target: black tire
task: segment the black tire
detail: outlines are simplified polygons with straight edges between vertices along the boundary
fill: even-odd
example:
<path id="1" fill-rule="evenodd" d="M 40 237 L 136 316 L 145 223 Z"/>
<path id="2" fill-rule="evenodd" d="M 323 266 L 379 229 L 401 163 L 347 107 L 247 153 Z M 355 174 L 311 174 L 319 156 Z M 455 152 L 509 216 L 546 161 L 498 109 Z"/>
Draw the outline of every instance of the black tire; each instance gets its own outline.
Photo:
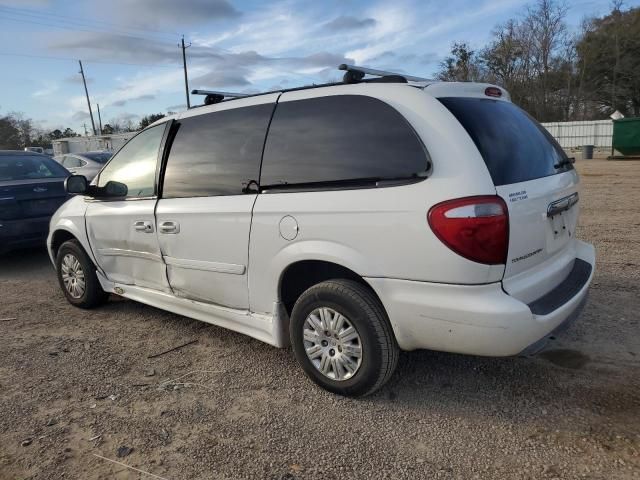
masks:
<path id="1" fill-rule="evenodd" d="M 290 330 L 291 343 L 298 362 L 308 377 L 321 387 L 331 392 L 346 396 L 362 396 L 370 394 L 382 387 L 391 377 L 397 365 L 399 350 L 389 320 L 383 307 L 371 290 L 356 281 L 341 279 L 335 279 L 316 284 L 304 292 L 296 302 L 291 315 Z M 312 363 L 305 349 L 304 338 L 305 321 L 310 314 L 320 307 L 328 308 L 345 316 L 358 333 L 361 350 L 361 363 L 349 379 L 337 380 L 324 374 Z"/>
<path id="2" fill-rule="evenodd" d="M 60 286 L 68 302 L 77 307 L 87 309 L 93 308 L 105 303 L 108 298 L 109 294 L 103 291 L 96 275 L 96 268 L 93 263 L 77 240 L 68 240 L 62 244 L 58 250 L 56 257 L 56 263 L 57 275 Z M 66 288 L 62 275 L 63 267 L 63 261 L 67 255 L 73 256 L 79 263 L 84 275 L 85 288 L 83 293 L 76 297 Z"/>

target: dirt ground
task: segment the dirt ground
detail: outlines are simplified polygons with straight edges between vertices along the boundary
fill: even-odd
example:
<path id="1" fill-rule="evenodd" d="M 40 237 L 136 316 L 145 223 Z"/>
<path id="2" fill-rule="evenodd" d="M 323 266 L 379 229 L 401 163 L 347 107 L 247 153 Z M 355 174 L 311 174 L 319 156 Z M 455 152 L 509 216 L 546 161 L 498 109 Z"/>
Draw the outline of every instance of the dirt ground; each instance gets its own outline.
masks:
<path id="1" fill-rule="evenodd" d="M 129 301 L 114 299 L 98 310 L 84 311 L 69 306 L 61 293 L 46 255 L 41 251 L 15 252 L 0 258 L 0 479 L 133 479 L 340 478 L 571 479 L 640 479 L 640 162 L 611 162 L 591 160 L 577 162 L 583 181 L 580 237 L 597 245 L 597 271 L 587 307 L 578 322 L 543 355 L 533 358 L 482 358 L 423 351 L 402 354 L 396 374 L 388 385 L 375 395 L 359 400 L 337 397 L 319 389 L 303 376 L 290 351 L 277 349 L 235 333 Z M 148 356 L 192 340 L 197 342 L 152 359 Z M 96 455 L 134 467 L 153 475 L 138 473 Z"/>

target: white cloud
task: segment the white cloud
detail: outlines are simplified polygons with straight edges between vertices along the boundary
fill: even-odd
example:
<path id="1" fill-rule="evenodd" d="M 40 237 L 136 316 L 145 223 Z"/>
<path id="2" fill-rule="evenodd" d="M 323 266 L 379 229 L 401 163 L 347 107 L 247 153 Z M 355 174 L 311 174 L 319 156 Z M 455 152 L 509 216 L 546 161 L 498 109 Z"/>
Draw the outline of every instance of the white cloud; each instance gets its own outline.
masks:
<path id="1" fill-rule="evenodd" d="M 50 0 L 0 0 L 0 5 L 7 6 L 19 7 L 38 8 L 45 7 L 50 5 Z"/>
<path id="2" fill-rule="evenodd" d="M 108 2 L 101 2 L 91 7 L 99 9 L 102 17 L 113 17 L 113 19 L 126 24 L 147 28 L 151 26 L 163 27 L 181 25 L 192 26 L 198 24 L 204 24 L 222 20 L 230 20 L 238 17 L 242 14 L 228 0 L 112 0 Z"/>
<path id="3" fill-rule="evenodd" d="M 409 6 L 401 4 L 396 4 L 392 6 L 385 5 L 374 9 L 371 13 L 371 17 L 376 18 L 376 24 L 367 37 L 367 43 L 363 46 L 347 52 L 346 55 L 355 59 L 357 63 L 362 63 L 387 51 L 397 49 L 406 46 L 411 43 L 414 36 L 417 25 L 415 12 Z"/>
<path id="4" fill-rule="evenodd" d="M 79 110 L 74 112 L 73 112 L 70 119 L 76 122 L 84 121 L 90 119 L 90 115 L 89 115 L 88 111 Z"/>
<path id="5" fill-rule="evenodd" d="M 107 108 L 111 106 L 121 106 L 131 101 L 144 100 L 151 100 L 150 96 L 157 97 L 163 97 L 170 93 L 180 92 L 184 87 L 184 80 L 182 71 L 176 69 L 176 71 L 160 72 L 152 72 L 140 73 L 130 78 L 120 80 L 114 90 L 107 93 L 100 94 L 95 96 L 96 100 L 103 106 Z M 198 67 L 190 69 L 190 75 L 203 75 L 207 70 Z"/>
<path id="6" fill-rule="evenodd" d="M 312 82 L 337 80 L 342 75 L 335 69 L 339 63 L 354 63 L 392 70 L 405 71 L 424 76 L 431 74 L 436 62 L 448 52 L 451 42 L 455 40 L 473 40 L 475 32 L 487 30 L 476 28 L 479 22 L 495 24 L 496 15 L 527 0 L 481 0 L 470 6 L 467 0 L 451 0 L 446 4 L 416 0 L 397 0 L 392 3 L 382 0 L 363 9 L 341 6 L 328 9 L 326 4 L 304 4 L 299 0 L 282 0 L 261 4 L 249 11 L 241 13 L 228 1 L 189 0 L 186 6 L 173 0 L 153 0 L 156 9 L 152 23 L 161 23 L 177 14 L 176 24 L 185 23 L 202 29 L 189 37 L 193 44 L 188 50 L 190 88 L 224 88 L 255 91 L 278 85 L 295 86 Z M 182 93 L 184 87 L 179 50 L 176 43 L 111 33 L 60 32 L 47 36 L 47 44 L 55 53 L 96 61 L 118 61 L 137 64 L 174 64 L 176 69 L 147 68 L 134 75 L 123 73 L 112 80 L 108 92 L 92 86 L 92 103 L 98 103 L 107 111 L 137 100 L 154 97 L 159 101 L 168 94 Z M 122 22 L 129 24 L 142 16 L 134 13 L 152 0 L 114 0 L 131 19 Z M 190 17 L 199 9 L 214 9 L 217 15 L 227 16 L 228 22 L 211 24 Z M 86 100 L 82 95 L 68 99 L 71 112 L 86 110 Z M 46 86 L 33 95 L 47 95 Z M 104 77 L 100 77 L 99 87 L 105 84 Z"/>
<path id="7" fill-rule="evenodd" d="M 323 25 L 323 28 L 333 32 L 338 32 L 342 31 L 349 32 L 355 30 L 372 27 L 378 22 L 372 18 L 359 18 L 348 15 L 341 15 L 328 22 Z"/>
<path id="8" fill-rule="evenodd" d="M 34 98 L 38 98 L 45 99 L 54 93 L 59 90 L 59 84 L 51 82 L 46 82 L 42 88 L 35 91 L 30 95 Z"/>
<path id="9" fill-rule="evenodd" d="M 378 22 L 364 44 L 346 52 L 347 56 L 354 57 L 358 63 L 363 64 L 369 61 L 378 60 L 389 52 L 401 55 L 411 53 L 416 55 L 417 62 L 409 61 L 410 66 L 424 69 L 425 65 L 436 60 L 438 54 L 443 55 L 447 53 L 452 42 L 457 40 L 472 41 L 476 31 L 482 31 L 486 36 L 486 29 L 478 29 L 478 22 L 483 21 L 487 24 L 493 26 L 498 15 L 515 6 L 525 4 L 527 0 L 487 0 L 470 6 L 468 2 L 460 0 L 453 0 L 446 4 L 439 2 L 394 2 L 393 6 L 384 2 L 367 13 Z M 428 72 L 415 72 L 419 74 Z"/>

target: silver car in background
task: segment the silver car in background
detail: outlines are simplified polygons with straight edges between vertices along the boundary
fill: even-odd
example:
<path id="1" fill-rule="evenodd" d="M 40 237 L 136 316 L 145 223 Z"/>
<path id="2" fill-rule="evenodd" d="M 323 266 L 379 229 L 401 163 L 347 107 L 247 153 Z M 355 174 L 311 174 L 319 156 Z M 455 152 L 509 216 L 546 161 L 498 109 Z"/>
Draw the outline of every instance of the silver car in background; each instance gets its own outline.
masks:
<path id="1" fill-rule="evenodd" d="M 82 175 L 86 177 L 88 181 L 92 180 L 102 168 L 106 162 L 110 159 L 114 152 L 106 151 L 90 151 L 92 152 L 76 153 L 70 153 L 54 157 L 54 159 L 64 166 L 68 170 L 73 174 Z"/>

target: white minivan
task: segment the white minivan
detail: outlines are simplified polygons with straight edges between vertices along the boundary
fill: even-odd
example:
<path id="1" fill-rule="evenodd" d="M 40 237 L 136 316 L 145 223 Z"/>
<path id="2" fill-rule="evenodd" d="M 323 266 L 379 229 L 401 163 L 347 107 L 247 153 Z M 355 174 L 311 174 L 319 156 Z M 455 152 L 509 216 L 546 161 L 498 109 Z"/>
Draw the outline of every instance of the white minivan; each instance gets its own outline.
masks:
<path id="1" fill-rule="evenodd" d="M 78 194 L 62 206 L 51 220 L 48 248 L 67 301 L 83 309 L 99 305 L 111 293 L 240 332 L 278 347 L 291 346 L 301 367 L 312 380 L 329 391 L 345 395 L 366 395 L 381 387 L 393 374 L 400 350 L 428 349 L 484 356 L 509 356 L 538 351 L 545 340 L 577 316 L 585 301 L 594 270 L 594 247 L 577 239 L 579 179 L 571 161 L 541 125 L 509 100 L 508 92 L 497 86 L 473 83 L 438 83 L 347 66 L 346 82 L 229 98 L 210 91 L 205 105 L 162 119 L 136 135 L 107 163 L 90 186 L 81 175 L 67 178 L 67 191 Z"/>

